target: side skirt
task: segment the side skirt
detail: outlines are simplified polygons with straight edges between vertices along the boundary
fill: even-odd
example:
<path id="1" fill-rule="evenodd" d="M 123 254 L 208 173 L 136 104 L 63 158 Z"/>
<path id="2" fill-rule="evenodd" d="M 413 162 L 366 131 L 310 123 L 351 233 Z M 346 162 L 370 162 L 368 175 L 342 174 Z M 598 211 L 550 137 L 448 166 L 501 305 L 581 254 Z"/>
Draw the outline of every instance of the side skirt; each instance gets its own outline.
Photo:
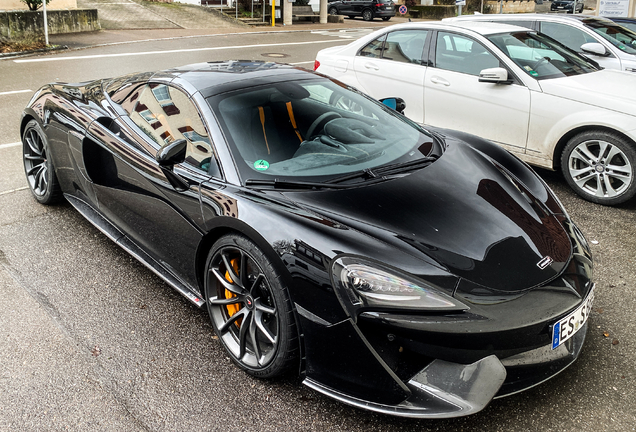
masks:
<path id="1" fill-rule="evenodd" d="M 199 308 L 206 303 L 203 299 L 196 295 L 180 280 L 145 252 L 91 206 L 84 201 L 74 196 L 68 194 L 64 194 L 65 197 L 77 211 L 99 230 L 167 283 Z"/>

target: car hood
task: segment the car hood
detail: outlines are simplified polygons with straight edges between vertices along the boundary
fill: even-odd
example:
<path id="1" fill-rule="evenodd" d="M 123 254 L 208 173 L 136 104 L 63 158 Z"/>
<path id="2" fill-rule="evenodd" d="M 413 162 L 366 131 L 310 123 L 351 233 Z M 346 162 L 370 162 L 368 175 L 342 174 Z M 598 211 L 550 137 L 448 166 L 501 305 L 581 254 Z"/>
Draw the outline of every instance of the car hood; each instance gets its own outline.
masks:
<path id="1" fill-rule="evenodd" d="M 539 285 L 557 276 L 569 260 L 571 253 L 570 239 L 559 220 L 519 182 L 491 159 L 466 144 L 457 143 L 450 146 L 440 159 L 428 167 L 383 182 L 348 189 L 293 192 L 283 193 L 290 199 L 302 206 L 419 256 L 426 255 L 427 260 L 453 274 L 489 289 L 504 292 L 519 292 Z M 369 257 L 384 260 L 369 250 Z"/>
<path id="2" fill-rule="evenodd" d="M 595 106 L 636 116 L 636 76 L 622 71 L 604 69 L 600 71 L 575 76 L 544 80 L 538 81 L 544 93 Z"/>

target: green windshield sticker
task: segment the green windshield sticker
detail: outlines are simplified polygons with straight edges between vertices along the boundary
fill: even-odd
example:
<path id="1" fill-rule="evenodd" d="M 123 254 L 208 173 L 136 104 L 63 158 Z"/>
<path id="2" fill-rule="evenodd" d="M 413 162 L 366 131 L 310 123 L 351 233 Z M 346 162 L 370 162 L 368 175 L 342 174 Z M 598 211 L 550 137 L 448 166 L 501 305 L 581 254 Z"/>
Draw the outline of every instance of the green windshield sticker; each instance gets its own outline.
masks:
<path id="1" fill-rule="evenodd" d="M 529 71 L 529 74 L 533 76 L 538 76 L 539 74 L 537 72 L 532 70 L 533 71 Z"/>
<path id="2" fill-rule="evenodd" d="M 256 170 L 263 171 L 268 169 L 269 167 L 269 163 L 265 160 L 258 160 L 254 162 L 254 167 Z"/>

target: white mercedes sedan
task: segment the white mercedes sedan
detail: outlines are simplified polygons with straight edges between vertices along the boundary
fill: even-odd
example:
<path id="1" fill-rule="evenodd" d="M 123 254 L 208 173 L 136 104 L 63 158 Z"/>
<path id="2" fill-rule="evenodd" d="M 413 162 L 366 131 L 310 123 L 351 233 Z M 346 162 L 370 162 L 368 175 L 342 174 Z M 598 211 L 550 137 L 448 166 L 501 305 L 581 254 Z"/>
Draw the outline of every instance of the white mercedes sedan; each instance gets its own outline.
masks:
<path id="1" fill-rule="evenodd" d="M 593 62 L 540 33 L 516 26 L 483 22 L 423 22 L 389 26 L 347 45 L 322 50 L 317 55 L 315 69 L 362 91 L 377 99 L 400 98 L 405 102 L 405 115 L 417 122 L 467 132 L 497 143 L 530 164 L 549 169 L 561 169 L 569 185 L 585 199 L 602 205 L 615 205 L 626 201 L 636 195 L 636 75 L 614 70 L 603 70 Z"/>

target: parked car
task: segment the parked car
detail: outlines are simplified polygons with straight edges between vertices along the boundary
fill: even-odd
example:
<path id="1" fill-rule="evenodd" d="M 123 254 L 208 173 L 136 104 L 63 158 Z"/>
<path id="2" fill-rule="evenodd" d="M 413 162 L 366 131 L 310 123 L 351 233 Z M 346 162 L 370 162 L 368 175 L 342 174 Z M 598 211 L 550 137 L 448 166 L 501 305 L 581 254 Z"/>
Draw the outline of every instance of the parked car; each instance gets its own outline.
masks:
<path id="1" fill-rule="evenodd" d="M 540 33 L 519 27 L 493 23 L 463 20 L 437 23 L 410 23 L 384 28 L 347 45 L 322 50 L 317 55 L 316 70 L 340 80 L 377 98 L 400 97 L 406 102 L 406 115 L 417 122 L 464 131 L 494 141 L 530 164 L 549 169 L 561 169 L 569 185 L 583 198 L 599 204 L 614 205 L 631 199 L 636 192 L 636 76 L 615 70 L 602 70 L 582 56 Z"/>
<path id="2" fill-rule="evenodd" d="M 480 411 L 495 397 L 512 394 L 543 382 L 575 361 L 584 341 L 593 298 L 592 259 L 588 244 L 550 189 L 524 164 L 492 143 L 466 134 L 421 127 L 395 111 L 337 81 L 296 67 L 271 63 L 230 61 L 198 64 L 162 71 L 75 84 L 53 83 L 38 90 L 25 109 L 21 124 L 26 178 L 36 200 L 47 205 L 64 198 L 100 230 L 198 306 L 207 309 L 219 341 L 237 366 L 255 377 L 267 378 L 299 370 L 305 385 L 347 404 L 393 415 L 428 418 L 455 417 Z"/>
<path id="3" fill-rule="evenodd" d="M 607 19 L 609 19 L 623 27 L 624 27 L 634 32 L 636 32 L 636 18 L 618 17 L 607 17 Z"/>
<path id="4" fill-rule="evenodd" d="M 575 2 L 574 0 L 554 0 L 551 2 L 550 11 L 566 11 L 570 13 L 573 13 Z M 576 13 L 582 13 L 584 7 L 584 3 L 582 0 L 578 0 L 576 3 Z"/>
<path id="5" fill-rule="evenodd" d="M 523 26 L 543 33 L 553 38 L 571 49 L 588 57 L 604 68 L 616 69 L 631 72 L 636 72 L 636 33 L 606 18 L 575 15 L 533 14 L 493 14 L 491 15 L 469 15 L 444 19 L 445 22 L 460 21 L 485 21 Z"/>
<path id="6" fill-rule="evenodd" d="M 328 2 L 328 13 L 331 15 L 345 15 L 352 19 L 359 16 L 366 21 L 370 21 L 377 17 L 385 21 L 391 20 L 389 19 L 395 16 L 396 11 L 395 4 L 390 0 L 340 0 Z"/>

